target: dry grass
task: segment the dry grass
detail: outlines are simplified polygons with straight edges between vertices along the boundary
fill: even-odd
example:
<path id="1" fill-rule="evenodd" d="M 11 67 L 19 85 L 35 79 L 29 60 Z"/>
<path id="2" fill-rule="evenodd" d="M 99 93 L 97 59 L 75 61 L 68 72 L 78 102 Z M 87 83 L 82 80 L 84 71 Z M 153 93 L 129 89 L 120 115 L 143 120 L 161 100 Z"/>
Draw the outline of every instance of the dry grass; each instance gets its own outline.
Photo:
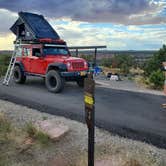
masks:
<path id="1" fill-rule="evenodd" d="M 141 76 L 136 76 L 135 79 L 136 84 L 140 87 L 145 88 L 151 88 L 151 84 L 150 83 L 145 77 Z"/>
<path id="2" fill-rule="evenodd" d="M 7 133 L 11 131 L 11 124 L 7 118 L 4 114 L 0 113 L 0 133 Z"/>
<path id="3" fill-rule="evenodd" d="M 46 146 L 41 146 L 40 140 L 43 135 L 36 138 L 36 130 L 30 121 L 36 122 L 36 118 L 40 116 L 42 121 L 44 115 L 50 119 L 55 116 L 44 114 L 40 112 L 36 112 L 27 108 L 24 108 L 20 106 L 16 106 L 8 102 L 0 101 L 0 111 L 7 112 L 7 118 L 3 113 L 0 117 L 1 121 L 0 122 L 2 131 L 4 131 L 0 133 L 6 133 L 8 139 L 5 139 L 3 134 L 0 135 L 0 153 L 0 166 L 41 166 L 87 166 L 87 151 L 85 150 L 87 145 L 87 135 L 85 134 L 87 130 L 86 126 L 80 123 L 66 119 L 62 118 L 62 122 L 66 122 L 69 126 L 71 130 L 66 137 L 57 142 L 51 142 Z M 102 160 L 105 160 L 109 162 L 113 162 L 112 166 L 166 166 L 166 151 L 157 148 L 143 143 L 122 138 L 117 136 L 113 136 L 109 133 L 102 130 L 96 129 L 95 159 L 99 162 Z M 26 123 L 29 123 L 29 127 L 25 126 Z M 59 123 L 60 117 L 56 117 Z M 9 116 L 11 121 L 7 120 Z M 33 121 L 32 117 L 35 117 Z M 31 116 L 28 118 L 29 114 Z M 21 118 L 24 117 L 25 119 Z"/>
<path id="4" fill-rule="evenodd" d="M 4 114 L 0 114 L 0 143 L 4 142 L 2 141 L 7 141 L 9 138 L 9 136 L 11 132 L 11 124 L 9 120 L 8 120 Z"/>
<path id="5" fill-rule="evenodd" d="M 106 164 L 106 166 L 110 165 L 113 166 L 165 166 L 165 161 L 164 161 L 158 156 L 154 156 L 151 154 L 146 155 L 145 152 L 142 151 L 142 153 L 136 149 L 133 151 L 131 146 L 126 149 L 122 147 L 122 148 L 113 147 L 107 144 L 105 145 L 99 145 L 101 146 L 96 145 L 95 150 L 95 152 L 96 166 L 100 166 L 100 165 L 104 166 L 105 162 Z M 83 153 L 81 157 L 76 165 L 77 166 L 82 166 L 87 165 L 87 153 Z"/>
<path id="6" fill-rule="evenodd" d="M 162 88 L 156 88 L 154 84 L 150 82 L 148 78 L 146 78 L 143 76 L 136 76 L 134 80 L 135 80 L 136 84 L 140 87 L 153 90 L 162 90 Z"/>
<path id="7" fill-rule="evenodd" d="M 126 161 L 124 165 L 122 166 L 141 166 L 139 162 L 138 161 L 134 159 L 129 159 L 131 160 Z"/>
<path id="8" fill-rule="evenodd" d="M 125 156 L 116 154 L 117 155 L 101 156 L 103 157 L 99 156 L 96 156 L 95 165 L 98 166 L 144 166 L 140 164 L 140 162 L 135 159 L 129 158 Z M 81 158 L 79 158 L 78 163 L 77 161 L 75 165 L 72 166 L 84 166 L 88 165 L 87 160 L 87 155 L 83 154 Z"/>
<path id="9" fill-rule="evenodd" d="M 143 75 L 144 72 L 145 71 L 139 68 L 131 68 L 130 71 L 131 74 L 134 75 Z"/>
<path id="10" fill-rule="evenodd" d="M 0 166 L 27 166 L 31 165 L 32 166 L 41 165 L 40 159 L 36 159 L 35 154 L 37 149 L 41 150 L 42 148 L 43 147 L 39 145 L 46 145 L 50 141 L 49 140 L 48 136 L 41 132 L 36 130 L 34 127 L 29 124 L 27 128 L 27 125 L 25 130 L 25 128 L 20 130 L 12 126 L 10 121 L 8 119 L 4 114 L 0 114 Z M 35 140 L 33 140 L 28 136 L 30 136 Z"/>

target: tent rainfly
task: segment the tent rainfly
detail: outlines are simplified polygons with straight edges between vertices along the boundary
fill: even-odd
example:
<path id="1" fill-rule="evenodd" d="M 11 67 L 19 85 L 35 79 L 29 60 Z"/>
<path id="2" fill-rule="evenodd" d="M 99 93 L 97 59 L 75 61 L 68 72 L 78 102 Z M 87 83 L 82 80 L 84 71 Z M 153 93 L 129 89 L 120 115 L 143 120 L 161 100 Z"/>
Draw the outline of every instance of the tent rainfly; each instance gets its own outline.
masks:
<path id="1" fill-rule="evenodd" d="M 59 35 L 56 32 L 42 15 L 40 15 L 24 12 L 19 12 L 19 17 L 12 27 L 10 29 L 16 36 L 17 39 L 29 40 L 33 40 L 46 38 L 55 39 L 55 40 L 60 39 Z"/>

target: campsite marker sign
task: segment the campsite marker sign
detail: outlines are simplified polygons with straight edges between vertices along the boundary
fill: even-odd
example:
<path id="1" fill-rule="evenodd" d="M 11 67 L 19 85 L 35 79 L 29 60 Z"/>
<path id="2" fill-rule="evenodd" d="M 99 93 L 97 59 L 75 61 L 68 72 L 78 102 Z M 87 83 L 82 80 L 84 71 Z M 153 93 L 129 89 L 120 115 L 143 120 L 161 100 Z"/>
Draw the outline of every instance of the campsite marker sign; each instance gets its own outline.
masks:
<path id="1" fill-rule="evenodd" d="M 95 132 L 95 105 L 94 107 L 95 101 L 94 95 L 95 85 L 95 80 L 94 82 L 92 73 L 87 75 L 89 76 L 86 79 L 85 77 L 84 85 L 85 83 L 84 90 L 84 95 L 85 111 L 85 117 L 88 129 L 88 166 L 94 166 L 94 142 L 95 136 L 94 138 Z"/>

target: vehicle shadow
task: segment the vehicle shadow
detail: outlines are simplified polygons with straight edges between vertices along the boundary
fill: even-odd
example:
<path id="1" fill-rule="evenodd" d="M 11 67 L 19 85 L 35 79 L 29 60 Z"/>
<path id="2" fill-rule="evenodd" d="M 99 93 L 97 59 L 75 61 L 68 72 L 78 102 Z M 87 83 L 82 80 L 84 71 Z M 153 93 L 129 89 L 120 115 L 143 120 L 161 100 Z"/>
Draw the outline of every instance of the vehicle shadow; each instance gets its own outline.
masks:
<path id="1" fill-rule="evenodd" d="M 37 90 L 41 89 L 39 90 L 46 92 L 51 93 L 49 92 L 48 91 L 45 85 L 45 80 L 43 78 L 33 77 L 28 77 L 24 85 L 23 83 L 22 85 L 14 83 L 12 79 L 11 82 L 11 86 L 13 86 L 19 88 L 19 86 L 23 87 L 24 88 L 30 88 L 31 90 L 34 89 L 32 90 Z M 63 91 L 61 93 L 63 94 L 70 93 L 74 92 L 81 93 L 83 92 L 83 88 L 77 87 L 79 86 L 75 83 L 77 82 L 65 82 L 65 86 Z"/>

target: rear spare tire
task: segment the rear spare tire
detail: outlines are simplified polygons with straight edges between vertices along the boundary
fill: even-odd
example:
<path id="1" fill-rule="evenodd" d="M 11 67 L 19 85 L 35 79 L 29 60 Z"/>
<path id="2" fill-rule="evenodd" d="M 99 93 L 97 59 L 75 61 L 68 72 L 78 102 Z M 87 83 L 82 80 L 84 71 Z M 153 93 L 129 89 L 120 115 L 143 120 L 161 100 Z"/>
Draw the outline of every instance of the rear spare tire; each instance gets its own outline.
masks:
<path id="1" fill-rule="evenodd" d="M 50 70 L 46 75 L 45 83 L 47 88 L 50 92 L 58 93 L 62 91 L 64 88 L 64 79 L 60 76 L 59 72 L 54 70 Z"/>
<path id="2" fill-rule="evenodd" d="M 26 75 L 25 77 L 24 73 L 19 66 L 15 66 L 14 69 L 13 74 L 13 78 L 15 82 L 15 83 L 24 84 L 26 80 Z"/>

